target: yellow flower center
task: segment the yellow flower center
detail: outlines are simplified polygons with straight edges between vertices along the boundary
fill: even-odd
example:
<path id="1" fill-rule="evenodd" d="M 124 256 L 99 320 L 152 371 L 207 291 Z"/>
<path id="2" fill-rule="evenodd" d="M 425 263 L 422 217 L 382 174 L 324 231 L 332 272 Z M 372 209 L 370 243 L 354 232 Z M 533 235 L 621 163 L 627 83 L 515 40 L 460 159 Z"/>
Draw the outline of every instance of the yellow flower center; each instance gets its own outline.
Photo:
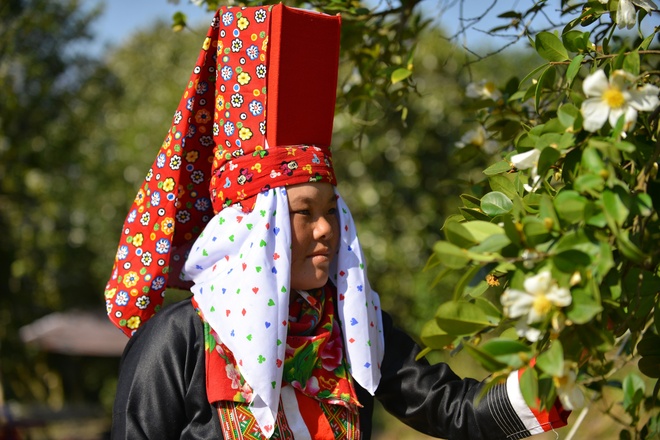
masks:
<path id="1" fill-rule="evenodd" d="M 532 307 L 537 314 L 542 316 L 548 314 L 552 307 L 552 303 L 545 295 L 541 294 L 536 297 L 533 302 Z"/>
<path id="2" fill-rule="evenodd" d="M 603 100 L 607 105 L 611 108 L 617 109 L 622 107 L 625 103 L 625 99 L 623 93 L 619 89 L 615 88 L 610 88 L 604 92 L 602 96 Z"/>
<path id="3" fill-rule="evenodd" d="M 555 376 L 553 377 L 553 381 L 556 387 L 559 388 L 564 386 L 567 385 L 568 381 L 568 377 L 566 376 L 559 377 Z"/>

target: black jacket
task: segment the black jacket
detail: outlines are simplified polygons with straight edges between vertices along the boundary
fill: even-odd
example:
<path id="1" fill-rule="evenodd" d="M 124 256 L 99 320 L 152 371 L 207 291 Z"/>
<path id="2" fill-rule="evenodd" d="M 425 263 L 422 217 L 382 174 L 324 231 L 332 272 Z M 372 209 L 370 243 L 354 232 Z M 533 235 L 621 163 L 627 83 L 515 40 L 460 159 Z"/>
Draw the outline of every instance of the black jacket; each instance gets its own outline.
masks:
<path id="1" fill-rule="evenodd" d="M 189 300 L 185 300 L 165 308 L 142 326 L 129 342 L 122 357 L 119 380 L 113 414 L 112 439 L 222 439 L 217 411 L 207 402 L 205 375 L 205 360 L 203 326 Z M 388 412 L 415 429 L 428 435 L 450 439 L 491 440 L 524 438 L 530 435 L 509 403 L 505 386 L 497 385 L 476 406 L 475 401 L 483 384 L 473 379 L 461 379 L 444 363 L 430 365 L 423 359 L 416 362 L 415 357 L 420 349 L 410 337 L 394 326 L 390 317 L 383 313 L 385 348 L 381 380 L 375 396 Z M 363 440 L 371 437 L 374 397 L 356 384 L 359 400 L 363 407 L 360 412 L 360 425 Z"/>

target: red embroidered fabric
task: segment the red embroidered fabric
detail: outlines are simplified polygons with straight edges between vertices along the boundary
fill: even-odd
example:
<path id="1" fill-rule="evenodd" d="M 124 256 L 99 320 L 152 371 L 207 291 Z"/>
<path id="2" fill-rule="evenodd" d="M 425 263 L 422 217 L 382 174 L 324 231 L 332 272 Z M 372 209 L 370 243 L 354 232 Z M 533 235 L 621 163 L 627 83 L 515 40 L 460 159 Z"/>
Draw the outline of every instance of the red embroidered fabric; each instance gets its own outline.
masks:
<path id="1" fill-rule="evenodd" d="M 340 18 L 285 7 L 281 5 L 259 7 L 225 7 L 217 11 L 207 35 L 189 82 L 174 116 L 171 128 L 130 209 L 123 228 L 111 276 L 105 288 L 106 307 L 110 320 L 129 336 L 145 321 L 160 309 L 166 287 L 189 288 L 190 284 L 178 278 L 189 248 L 211 218 L 225 206 L 237 203 L 247 212 L 254 206 L 254 196 L 265 189 L 312 181 L 324 181 L 336 184 L 329 148 L 334 110 L 338 59 Z"/>

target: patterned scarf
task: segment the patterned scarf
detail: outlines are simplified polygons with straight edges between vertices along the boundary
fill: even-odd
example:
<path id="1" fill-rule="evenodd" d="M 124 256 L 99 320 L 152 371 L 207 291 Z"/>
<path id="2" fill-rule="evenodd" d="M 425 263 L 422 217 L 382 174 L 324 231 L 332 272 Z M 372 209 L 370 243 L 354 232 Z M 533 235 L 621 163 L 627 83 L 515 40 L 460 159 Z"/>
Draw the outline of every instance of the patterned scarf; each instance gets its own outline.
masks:
<path id="1" fill-rule="evenodd" d="M 359 424 L 358 403 L 352 381 L 345 362 L 340 326 L 334 315 L 334 286 L 328 284 L 324 288 L 309 292 L 300 292 L 290 306 L 289 331 L 287 336 L 282 395 L 272 438 L 291 438 L 309 435 L 314 438 L 350 439 L 359 437 Z M 218 335 L 204 319 L 201 310 L 197 307 L 197 312 L 204 323 L 207 379 L 207 394 L 210 402 L 216 406 L 225 438 L 264 438 L 248 406 L 253 396 L 252 389 L 243 377 L 233 355 L 222 342 Z"/>

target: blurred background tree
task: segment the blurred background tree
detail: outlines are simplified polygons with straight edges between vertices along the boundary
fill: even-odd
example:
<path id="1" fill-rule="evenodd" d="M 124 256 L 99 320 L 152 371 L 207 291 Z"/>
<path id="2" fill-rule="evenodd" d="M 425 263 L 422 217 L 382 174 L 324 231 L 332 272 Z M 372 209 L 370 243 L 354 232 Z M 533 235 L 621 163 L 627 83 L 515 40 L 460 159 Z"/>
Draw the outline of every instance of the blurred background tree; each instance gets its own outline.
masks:
<path id="1" fill-rule="evenodd" d="M 104 169 L 90 165 L 84 146 L 90 130 L 102 121 L 99 109 L 115 95 L 118 85 L 111 74 L 99 61 L 87 57 L 78 49 L 92 39 L 89 26 L 99 11 L 83 12 L 77 1 L 7 0 L 0 5 L 0 223 L 3 231 L 0 241 L 0 379 L 5 400 L 42 403 L 59 410 L 68 402 L 84 404 L 91 400 L 98 401 L 100 391 L 115 374 L 117 362 L 98 359 L 75 359 L 31 349 L 20 342 L 18 329 L 51 312 L 73 308 L 97 308 L 103 304 L 93 293 L 102 289 L 102 282 L 90 264 L 97 255 L 90 241 L 90 221 L 95 215 L 88 202 L 95 196 L 86 190 L 93 176 L 104 177 Z"/>

